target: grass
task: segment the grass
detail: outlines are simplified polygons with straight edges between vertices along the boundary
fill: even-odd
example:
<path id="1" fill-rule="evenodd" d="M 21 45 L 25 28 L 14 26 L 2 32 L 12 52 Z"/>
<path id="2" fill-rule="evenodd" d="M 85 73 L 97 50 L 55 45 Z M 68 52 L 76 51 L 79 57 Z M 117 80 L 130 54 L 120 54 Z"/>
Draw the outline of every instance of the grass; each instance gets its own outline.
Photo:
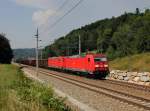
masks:
<path id="1" fill-rule="evenodd" d="M 16 66 L 12 65 L 0 65 L 0 111 L 70 111 L 70 107 L 69 109 L 64 103 L 65 98 L 59 98 L 55 96 L 54 97 L 54 93 L 51 87 L 46 86 L 43 84 L 38 83 L 31 80 L 25 77 L 21 70 Z"/>
<path id="2" fill-rule="evenodd" d="M 110 66 L 110 69 L 126 70 L 133 71 L 146 71 L 150 72 L 150 53 L 141 53 L 143 54 L 139 54 L 135 55 L 122 58 L 119 58 L 109 62 Z"/>

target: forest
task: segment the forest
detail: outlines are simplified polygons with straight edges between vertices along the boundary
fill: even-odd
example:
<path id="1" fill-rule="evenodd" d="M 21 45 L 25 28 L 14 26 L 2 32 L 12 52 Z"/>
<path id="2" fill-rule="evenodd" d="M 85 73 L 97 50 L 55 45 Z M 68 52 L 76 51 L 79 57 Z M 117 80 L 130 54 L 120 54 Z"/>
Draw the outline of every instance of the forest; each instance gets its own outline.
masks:
<path id="1" fill-rule="evenodd" d="M 125 12 L 125 13 L 117 17 L 108 18 L 101 20 L 97 21 L 77 29 L 73 30 L 65 36 L 59 37 L 59 39 L 56 39 L 54 43 L 47 46 L 43 49 L 43 57 L 46 58 L 56 56 L 68 56 L 77 55 L 78 53 L 79 47 L 79 35 L 81 39 L 81 47 L 82 55 L 90 51 L 92 51 L 96 53 L 102 53 L 106 54 L 109 59 L 112 60 L 116 58 L 119 58 L 133 55 L 148 52 L 150 52 L 150 9 L 146 9 L 144 12 L 140 12 L 138 8 L 134 11 L 136 12 L 129 13 Z M 18 49 L 13 51 L 16 59 L 20 58 L 21 59 L 30 57 L 34 58 L 35 56 L 35 49 Z"/>
<path id="2" fill-rule="evenodd" d="M 58 56 L 67 56 L 76 55 L 78 54 L 79 36 L 80 34 L 81 40 L 81 51 L 84 52 L 91 51 L 95 50 L 98 53 L 105 53 L 108 57 L 111 60 L 116 58 L 121 57 L 137 54 L 139 53 L 150 52 L 150 9 L 147 9 L 143 12 L 139 12 L 141 11 L 137 8 L 134 13 L 129 13 L 125 12 L 125 13 L 117 17 L 108 18 L 101 20 L 95 22 L 74 30 L 69 33 L 65 36 L 61 37 L 54 42 L 54 43 L 47 46 L 43 49 L 43 53 L 45 58 L 49 57 Z"/>

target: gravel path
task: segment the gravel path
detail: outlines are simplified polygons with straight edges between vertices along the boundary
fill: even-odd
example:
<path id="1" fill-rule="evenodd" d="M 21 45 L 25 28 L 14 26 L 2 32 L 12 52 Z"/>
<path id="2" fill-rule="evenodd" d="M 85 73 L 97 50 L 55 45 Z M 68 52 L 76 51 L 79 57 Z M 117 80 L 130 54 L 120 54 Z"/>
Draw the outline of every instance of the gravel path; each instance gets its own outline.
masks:
<path id="1" fill-rule="evenodd" d="M 50 76 L 45 75 L 41 74 L 39 74 L 38 78 L 47 83 L 52 85 L 55 88 L 59 90 L 73 98 L 90 107 L 92 107 L 92 108 L 97 110 L 98 111 L 147 111 L 141 108 L 135 107 L 137 106 L 130 105 L 126 103 L 120 101 L 103 95 L 90 91 L 86 89 L 82 88 L 79 87 L 65 82 L 57 79 Z M 35 76 L 35 75 L 34 71 L 31 71 L 30 69 L 30 73 Z M 29 70 L 25 68 L 24 70 L 28 70 L 29 72 Z M 98 82 L 94 82 L 98 84 L 100 83 Z M 92 81 L 94 81 L 93 79 Z"/>

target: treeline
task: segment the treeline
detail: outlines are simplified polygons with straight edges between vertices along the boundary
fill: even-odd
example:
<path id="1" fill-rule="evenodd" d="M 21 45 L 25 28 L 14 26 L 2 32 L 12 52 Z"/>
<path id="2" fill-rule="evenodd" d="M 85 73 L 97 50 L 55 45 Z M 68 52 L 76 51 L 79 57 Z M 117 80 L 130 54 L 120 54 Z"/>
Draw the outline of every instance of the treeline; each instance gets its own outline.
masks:
<path id="1" fill-rule="evenodd" d="M 13 52 L 15 61 L 17 59 L 28 59 L 31 58 L 29 59 L 35 58 L 36 54 L 35 53 L 35 49 L 34 48 L 28 49 L 30 48 L 26 48 L 22 49 L 14 49 Z"/>
<path id="2" fill-rule="evenodd" d="M 5 34 L 1 33 L 0 36 L 0 64 L 10 64 L 13 57 L 13 52 L 9 43 L 9 41 L 6 37 Z"/>
<path id="3" fill-rule="evenodd" d="M 150 10 L 146 8 L 145 12 L 140 12 L 138 8 L 137 8 L 135 12 L 136 13 L 126 13 L 126 12 L 122 15 L 118 17 L 113 17 L 109 19 L 107 18 L 88 25 L 72 31 L 68 34 L 65 36 L 58 39 L 52 44 L 48 46 L 46 46 L 43 52 L 45 56 L 45 58 L 49 56 L 65 56 L 78 54 L 79 36 L 80 34 L 81 38 L 82 52 L 90 51 L 95 50 L 99 53 L 105 53 L 111 59 L 117 58 L 118 57 L 122 57 L 139 53 L 148 52 L 150 52 Z"/>

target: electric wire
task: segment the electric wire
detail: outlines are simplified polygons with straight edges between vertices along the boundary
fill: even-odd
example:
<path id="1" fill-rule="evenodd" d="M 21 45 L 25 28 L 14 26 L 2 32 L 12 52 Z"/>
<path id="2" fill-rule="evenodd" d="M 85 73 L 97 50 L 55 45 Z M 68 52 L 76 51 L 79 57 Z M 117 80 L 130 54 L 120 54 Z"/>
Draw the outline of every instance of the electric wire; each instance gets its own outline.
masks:
<path id="1" fill-rule="evenodd" d="M 57 21 L 52 24 L 53 25 L 48 26 L 50 27 L 41 32 L 43 33 L 43 34 L 47 32 L 48 30 L 49 31 L 53 28 L 62 20 L 75 9 L 85 0 L 81 0 L 75 4 L 71 9 L 66 12 L 63 16 L 56 20 Z M 63 8 L 66 2 L 67 4 L 68 2 L 67 1 L 65 2 L 64 3 L 62 6 Z M 62 9 L 60 6 L 59 10 Z M 48 32 L 48 33 L 49 33 L 50 32 Z"/>
<path id="2" fill-rule="evenodd" d="M 51 25 L 49 26 L 49 30 L 53 28 L 62 20 L 63 20 L 63 18 L 67 16 L 69 14 L 82 3 L 84 0 L 81 0 L 77 3 L 69 10 L 62 16 L 58 19 L 55 21 L 57 22 L 55 22 Z"/>
<path id="3" fill-rule="evenodd" d="M 57 13 L 61 10 L 63 9 L 63 7 L 71 0 L 67 0 L 56 10 L 56 14 Z"/>
<path id="4" fill-rule="evenodd" d="M 65 7 L 65 5 L 71 0 L 65 0 L 59 8 L 57 9 L 56 10 L 49 18 L 50 20 L 50 17 L 55 15 L 61 10 Z M 43 27 L 45 25 L 40 26 Z M 49 24 L 49 19 L 48 22 Z"/>

